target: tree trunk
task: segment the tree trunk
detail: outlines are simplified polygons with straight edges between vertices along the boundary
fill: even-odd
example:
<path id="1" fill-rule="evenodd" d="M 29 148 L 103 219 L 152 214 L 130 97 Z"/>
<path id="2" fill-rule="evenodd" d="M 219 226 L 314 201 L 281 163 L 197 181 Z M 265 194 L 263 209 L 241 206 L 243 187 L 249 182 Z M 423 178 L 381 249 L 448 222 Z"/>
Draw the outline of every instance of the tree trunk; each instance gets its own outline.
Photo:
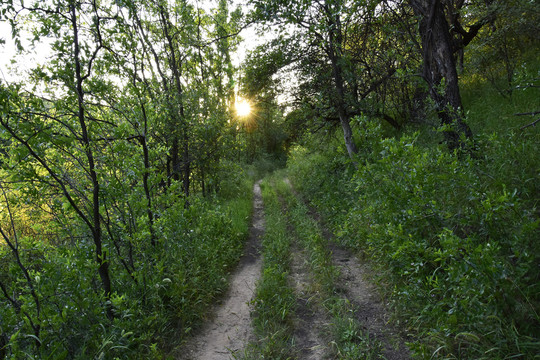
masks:
<path id="1" fill-rule="evenodd" d="M 184 124 L 183 135 L 183 149 L 182 172 L 183 182 L 182 186 L 186 202 L 184 206 L 189 207 L 190 186 L 191 164 L 189 157 L 189 138 L 188 133 L 187 124 Z"/>
<path id="2" fill-rule="evenodd" d="M 336 92 L 335 105 L 337 110 L 344 136 L 345 145 L 350 158 L 354 161 L 354 157 L 357 153 L 357 148 L 353 140 L 352 130 L 350 126 L 350 117 L 347 110 L 345 100 L 345 87 L 343 77 L 343 71 L 341 63 L 342 59 L 342 48 L 343 44 L 341 24 L 339 12 L 336 11 L 334 15 L 332 9 L 326 4 L 325 11 L 328 15 L 329 42 L 327 51 L 332 67 L 332 71 L 334 79 Z"/>
<path id="3" fill-rule="evenodd" d="M 102 249 L 102 232 L 100 214 L 100 185 L 95 166 L 94 156 L 91 147 L 91 142 L 86 123 L 86 117 L 84 105 L 84 92 L 82 87 L 83 81 L 80 59 L 80 51 L 78 35 L 78 27 L 75 9 L 75 5 L 71 3 L 71 19 L 73 30 L 73 38 L 75 69 L 76 91 L 78 102 L 78 111 L 77 116 L 81 128 L 82 136 L 81 140 L 88 163 L 88 169 L 92 186 L 92 223 L 90 227 L 92 234 L 96 252 L 96 261 L 98 265 L 98 271 L 108 305 L 106 305 L 106 314 L 109 319 L 113 318 L 112 306 L 110 305 L 111 289 L 111 282 L 109 272 L 109 264 L 105 253 Z"/>
<path id="4" fill-rule="evenodd" d="M 444 132 L 445 141 L 451 150 L 462 147 L 465 139 L 473 137 L 469 127 L 464 121 L 463 110 L 458 82 L 458 77 L 455 60 L 453 55 L 452 40 L 448 23 L 446 19 L 443 6 L 440 0 L 412 0 L 411 4 L 416 14 L 421 16 L 419 31 L 422 40 L 423 62 L 423 78 L 428 84 L 431 97 L 435 102 L 438 115 L 442 125 L 449 127 Z"/>
<path id="5" fill-rule="evenodd" d="M 156 237 L 154 227 L 154 220 L 152 204 L 152 200 L 150 192 L 150 187 L 148 181 L 151 166 L 149 156 L 149 151 L 147 143 L 148 126 L 148 122 L 144 105 L 141 101 L 141 108 L 143 116 L 144 122 L 144 134 L 140 138 L 140 143 L 143 150 L 144 159 L 144 163 L 143 184 L 145 195 L 147 202 L 147 215 L 149 226 L 150 237 L 151 245 L 154 246 L 156 245 Z"/>
<path id="6" fill-rule="evenodd" d="M 181 82 L 182 61 L 180 57 L 177 57 L 176 48 L 173 37 L 169 15 L 168 11 L 164 7 L 160 6 L 160 14 L 163 27 L 164 35 L 167 40 L 167 45 L 169 49 L 169 65 L 173 75 L 174 82 L 176 89 L 176 100 L 173 112 L 173 126 L 172 130 L 174 134 L 172 140 L 172 163 L 173 178 L 179 181 L 182 174 L 182 184 L 184 195 L 186 199 L 186 205 L 189 205 L 188 198 L 189 198 L 190 176 L 191 170 L 189 158 L 189 130 L 184 111 L 183 88 Z M 182 130 L 182 161 L 180 161 L 180 143 L 179 130 Z"/>

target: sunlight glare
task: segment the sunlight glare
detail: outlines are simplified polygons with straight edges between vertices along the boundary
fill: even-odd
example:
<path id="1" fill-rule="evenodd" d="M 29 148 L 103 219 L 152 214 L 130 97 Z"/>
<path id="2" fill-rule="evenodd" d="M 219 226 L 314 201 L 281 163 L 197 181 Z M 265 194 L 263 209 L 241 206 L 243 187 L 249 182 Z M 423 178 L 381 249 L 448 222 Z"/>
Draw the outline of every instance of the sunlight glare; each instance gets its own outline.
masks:
<path id="1" fill-rule="evenodd" d="M 243 99 L 239 99 L 236 103 L 235 105 L 236 111 L 238 116 L 243 117 L 249 115 L 251 112 L 251 106 L 247 100 Z"/>

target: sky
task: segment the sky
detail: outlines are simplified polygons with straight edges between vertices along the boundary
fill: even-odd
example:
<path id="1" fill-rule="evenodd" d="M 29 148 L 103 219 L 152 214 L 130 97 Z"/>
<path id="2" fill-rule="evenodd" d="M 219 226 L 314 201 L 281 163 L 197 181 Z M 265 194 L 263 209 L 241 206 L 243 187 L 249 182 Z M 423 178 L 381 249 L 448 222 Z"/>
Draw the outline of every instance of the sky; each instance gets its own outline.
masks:
<path id="1" fill-rule="evenodd" d="M 35 47 L 22 43 L 26 51 L 24 54 L 17 54 L 15 44 L 11 37 L 11 28 L 9 23 L 4 21 L 0 21 L 0 39 L 4 40 L 6 44 L 0 44 L 0 82 L 9 83 L 21 80 L 25 78 L 25 74 L 37 65 L 45 63 L 50 53 L 49 45 L 53 40 L 39 42 Z M 271 39 L 273 32 L 268 32 L 261 36 L 257 32 L 255 26 L 251 26 L 241 31 L 240 35 L 243 40 L 239 45 L 237 51 L 231 54 L 231 59 L 234 66 L 239 67 L 246 57 L 249 51 Z M 192 4 L 200 7 L 208 11 L 216 6 L 218 0 L 191 0 Z M 238 6 L 242 7 L 243 12 L 247 12 L 248 6 L 244 4 L 250 0 L 232 0 L 232 4 L 228 7 L 231 12 Z M 289 103 L 290 95 L 284 90 L 278 95 L 277 99 L 278 103 L 283 104 Z M 290 74 L 286 78 L 282 78 L 285 88 L 290 88 L 296 81 L 294 75 Z M 26 38 L 23 34 L 22 39 Z"/>
<path id="2" fill-rule="evenodd" d="M 11 61 L 14 60 L 16 53 L 16 48 L 14 43 L 11 37 L 11 29 L 10 24 L 4 21 L 0 21 L 0 37 L 6 44 L 0 44 L 0 76 L 4 81 L 8 82 L 14 79 L 14 76 L 10 74 L 9 68 L 12 67 Z M 29 57 L 25 59 L 19 59 L 17 66 L 26 68 L 32 63 L 32 59 Z"/>
<path id="3" fill-rule="evenodd" d="M 49 52 L 47 43 L 44 42 L 36 45 L 34 49 L 30 46 L 24 46 L 28 53 L 21 55 L 17 55 L 15 44 L 11 37 L 11 28 L 9 23 L 4 21 L 0 21 L 0 39 L 4 40 L 6 44 L 0 44 L 0 79 L 8 83 L 24 77 L 23 74 L 29 70 L 37 64 L 44 63 Z M 239 66 L 246 56 L 248 52 L 265 41 L 264 37 L 258 37 L 253 26 L 242 31 L 240 35 L 243 39 L 236 52 L 230 57 L 234 65 Z M 199 6 L 208 11 L 217 3 L 213 0 L 203 0 L 198 2 Z M 244 9 L 248 9 L 245 5 L 241 5 L 247 0 L 233 0 L 233 5 L 230 6 L 230 12 L 239 5 Z M 192 3 L 196 4 L 197 0 Z"/>

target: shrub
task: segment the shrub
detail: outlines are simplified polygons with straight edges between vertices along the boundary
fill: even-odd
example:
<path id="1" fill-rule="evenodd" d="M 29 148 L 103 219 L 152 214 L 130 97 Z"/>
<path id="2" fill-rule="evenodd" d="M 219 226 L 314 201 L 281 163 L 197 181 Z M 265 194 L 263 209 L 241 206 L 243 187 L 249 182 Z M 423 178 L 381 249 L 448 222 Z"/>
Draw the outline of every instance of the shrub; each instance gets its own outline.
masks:
<path id="1" fill-rule="evenodd" d="M 296 150 L 289 167 L 300 189 L 307 191 L 326 215 L 335 218 L 330 221 L 341 242 L 364 252 L 382 269 L 385 279 L 394 285 L 391 295 L 397 311 L 417 333 L 420 340 L 413 348 L 421 356 L 495 359 L 510 356 L 533 358 L 540 346 L 540 321 L 537 311 L 540 301 L 539 280 L 540 244 L 536 241 L 540 222 L 537 209 L 538 183 L 531 180 L 538 176 L 538 162 L 534 150 L 539 136 L 513 133 L 504 138 L 494 135 L 479 138 L 477 152 L 474 157 L 449 153 L 443 145 L 426 147 L 419 145 L 419 133 L 405 134 L 398 138 L 384 138 L 375 125 L 365 124 L 359 137 L 365 140 L 360 151 L 359 166 L 353 178 L 347 178 L 348 167 L 345 161 L 327 150 L 310 154 L 306 149 Z M 340 159 L 342 173 L 336 175 L 333 171 L 329 159 Z"/>

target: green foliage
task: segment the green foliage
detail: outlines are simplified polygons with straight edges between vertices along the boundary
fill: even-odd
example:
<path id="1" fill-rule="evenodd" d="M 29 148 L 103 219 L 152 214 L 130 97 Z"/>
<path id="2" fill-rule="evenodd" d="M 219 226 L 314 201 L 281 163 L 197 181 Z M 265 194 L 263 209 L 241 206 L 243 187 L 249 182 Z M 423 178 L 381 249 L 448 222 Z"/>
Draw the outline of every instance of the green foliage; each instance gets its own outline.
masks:
<path id="1" fill-rule="evenodd" d="M 380 117 L 395 125 L 408 118 L 421 117 L 422 94 L 415 92 L 419 61 L 409 15 L 382 1 L 312 3 L 307 1 L 254 2 L 254 18 L 299 25 L 305 29 L 278 39 L 270 51 L 256 50 L 246 64 L 240 90 L 252 100 L 255 112 L 244 124 L 232 116 L 237 76 L 231 59 L 243 21 L 240 10 L 230 12 L 227 1 L 221 0 L 210 13 L 187 1 L 46 2 L 29 10 L 23 2 L 2 1 L 0 17 L 12 25 L 12 37 L 21 55 L 34 44 L 50 44 L 50 52 L 15 84 L 0 83 L 0 179 L 4 196 L 0 202 L 0 358 L 158 358 L 167 351 L 169 335 L 181 339 L 202 321 L 207 308 L 227 286 L 227 273 L 239 258 L 248 229 L 252 181 L 282 166 L 292 137 L 308 146 L 293 150 L 290 165 L 300 190 L 313 193 L 314 203 L 325 213 L 343 242 L 366 253 L 384 268 L 395 289 L 393 296 L 402 313 L 423 340 L 416 351 L 424 356 L 475 358 L 531 357 L 538 348 L 538 209 L 538 128 L 517 129 L 532 120 L 512 114 L 538 111 L 538 4 L 524 0 L 470 4 L 459 14 L 469 25 L 495 11 L 497 18 L 484 27 L 466 58 L 465 102 L 471 122 L 479 134 L 474 155 L 448 153 L 416 133 L 383 140 L 383 130 L 364 116 Z M 287 281 L 289 240 L 284 234 L 286 224 L 275 191 L 287 194 L 282 185 L 265 185 L 265 198 L 269 205 L 265 272 L 258 291 L 256 326 L 266 358 L 290 356 L 290 319 L 295 299 Z M 291 215 L 306 248 L 311 249 L 310 262 L 323 287 L 330 290 L 335 277 L 321 238 L 299 204 L 290 202 Z M 328 310 L 337 316 L 336 351 L 343 357 L 373 356 L 356 324 L 349 322 L 336 298 Z M 337 123 L 338 106 L 346 114 L 365 114 L 352 120 L 359 149 L 356 170 L 335 136 L 301 135 Z M 296 58 L 301 59 L 298 79 L 301 104 L 284 125 L 284 109 L 278 102 L 279 78 Z M 507 98 L 502 100 L 481 82 L 486 78 Z M 338 79 L 345 97 L 335 101 Z"/>
<path id="2" fill-rule="evenodd" d="M 340 359 L 352 360 L 355 359 L 382 359 L 382 348 L 380 342 L 369 337 L 369 333 L 363 331 L 359 322 L 354 320 L 354 314 L 350 312 L 349 316 L 335 317 L 333 325 L 333 335 L 336 340 L 332 342 L 336 355 Z M 347 306 L 344 304 L 338 304 L 342 306 Z"/>
<path id="3" fill-rule="evenodd" d="M 114 2 L 73 2 L 57 5 L 44 3 L 29 10 L 22 2 L 1 4 L 1 17 L 11 22 L 17 45 L 41 44 L 50 48 L 42 60 L 11 85 L 0 81 L 0 182 L 7 195 L 0 202 L 0 226 L 3 232 L 0 249 L 0 358 L 159 358 L 200 323 L 210 305 L 227 286 L 227 275 L 240 256 L 248 231 L 253 179 L 234 160 L 245 149 L 226 125 L 232 120 L 228 108 L 232 105 L 235 71 L 229 55 L 238 43 L 239 12 L 231 14 L 224 0 L 211 15 L 183 1 L 174 4 L 139 0 Z M 9 202 L 12 220 L 4 210 Z M 217 46 L 203 46 L 214 39 Z"/>
<path id="4" fill-rule="evenodd" d="M 119 259 L 112 257 L 111 267 L 116 275 L 114 287 L 122 290 L 114 293 L 111 299 L 116 316 L 111 323 L 105 316 L 102 305 L 105 300 L 94 279 L 95 269 L 88 260 L 92 255 L 92 245 L 86 237 L 73 244 L 57 245 L 24 237 L 18 245 L 24 250 L 22 261 L 28 266 L 41 303 L 41 314 L 36 315 L 34 302 L 27 290 L 19 269 L 3 243 L 0 247 L 1 270 L 0 281 L 18 295 L 17 300 L 34 321 L 39 321 L 41 328 L 40 342 L 44 345 L 37 350 L 32 350 L 34 341 L 31 328 L 23 315 L 2 298 L 2 333 L 11 336 L 7 348 L 9 358 L 18 358 L 33 352 L 43 357 L 94 358 L 148 358 L 157 344 L 164 350 L 175 344 L 163 343 L 174 336 L 179 341 L 203 320 L 209 306 L 227 286 L 227 275 L 242 253 L 243 244 L 247 236 L 251 207 L 250 182 L 246 182 L 231 200 L 194 200 L 190 208 L 185 210 L 182 202 L 177 202 L 163 211 L 155 226 L 161 238 L 157 248 L 151 248 L 148 242 L 142 242 L 144 234 L 134 234 L 134 256 L 142 258 L 136 271 L 129 275 L 123 271 Z"/>
<path id="5" fill-rule="evenodd" d="M 477 75 L 471 74 L 465 78 L 462 88 L 463 100 L 472 129 L 477 133 L 485 134 L 506 132 L 510 129 L 514 132 L 537 119 L 531 116 L 515 115 L 522 113 L 533 113 L 540 109 L 540 100 L 538 94 L 538 90 L 540 75 L 540 63 L 536 56 L 536 50 L 525 55 L 527 59 L 515 71 L 516 77 L 511 96 L 502 97 L 496 89 Z M 527 134 L 535 132 L 534 128 L 528 128 L 522 133 Z"/>
<path id="6" fill-rule="evenodd" d="M 523 67 L 525 63 L 537 61 L 536 50 L 539 44 L 538 34 L 540 17 L 540 7 L 538 3 L 524 0 L 509 0 L 497 2 L 488 10 L 497 14 L 490 26 L 483 27 L 481 35 L 472 42 L 466 54 L 467 63 L 466 74 L 489 81 L 491 89 L 506 98 L 512 97 L 515 90 L 522 88 L 527 81 L 538 80 L 538 73 L 531 76 L 524 76 Z M 482 17 L 480 11 L 473 9 L 467 17 L 474 18 Z"/>
<path id="7" fill-rule="evenodd" d="M 377 264 L 385 281 L 390 281 L 396 311 L 418 335 L 419 341 L 413 348 L 420 357 L 492 359 L 513 356 L 533 359 L 540 345 L 540 321 L 537 310 L 540 303 L 537 267 L 540 251 L 536 240 L 540 222 L 537 211 L 538 184 L 533 181 L 539 170 L 535 147 L 539 139 L 536 129 L 526 134 L 511 132 L 504 137 L 493 135 L 478 138 L 476 157 L 456 156 L 440 146 L 421 147 L 417 133 L 384 139 L 377 127 L 368 123 L 358 137 L 364 139 L 362 146 L 367 150 L 358 158 L 359 166 L 352 180 L 343 179 L 348 170 L 344 157 L 332 148 L 310 154 L 304 149 L 296 149 L 289 163 L 295 182 L 327 216 L 335 232 L 343 243 L 363 252 Z"/>
<path id="8" fill-rule="evenodd" d="M 263 241 L 263 254 L 264 258 L 262 275 L 257 285 L 256 295 L 253 301 L 254 305 L 254 312 L 253 325 L 258 340 L 248 348 L 246 358 L 271 359 L 289 359 L 292 352 L 292 327 L 291 318 L 296 302 L 294 293 L 288 282 L 289 262 L 290 239 L 287 235 L 286 220 L 282 213 L 276 192 L 271 182 L 276 180 L 265 180 L 261 185 L 262 193 L 265 206 L 265 233 Z"/>
<path id="9" fill-rule="evenodd" d="M 349 300 L 341 297 L 339 290 L 339 270 L 333 265 L 327 239 L 323 236 L 320 224 L 309 215 L 307 207 L 297 196 L 292 193 L 290 184 L 282 181 L 275 185 L 278 194 L 287 205 L 287 212 L 290 226 L 294 229 L 294 233 L 301 247 L 305 250 L 311 276 L 309 295 L 312 306 L 318 306 L 331 320 L 331 325 L 328 334 L 334 355 L 341 359 L 375 359 L 380 358 L 382 348 L 380 342 L 369 337 L 369 333 L 363 330 L 354 307 Z"/>

